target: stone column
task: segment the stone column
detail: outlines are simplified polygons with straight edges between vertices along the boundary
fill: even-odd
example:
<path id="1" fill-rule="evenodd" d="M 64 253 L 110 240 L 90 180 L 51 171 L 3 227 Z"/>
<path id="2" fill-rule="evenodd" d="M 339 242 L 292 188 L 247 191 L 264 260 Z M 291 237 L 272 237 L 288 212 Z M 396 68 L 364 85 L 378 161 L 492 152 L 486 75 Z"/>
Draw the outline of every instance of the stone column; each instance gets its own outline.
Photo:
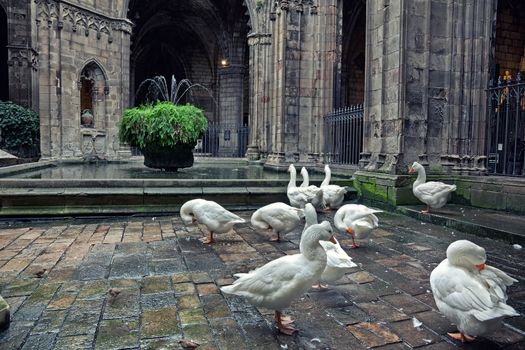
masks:
<path id="1" fill-rule="evenodd" d="M 294 162 L 314 163 L 320 161 L 321 147 L 323 143 L 323 117 L 333 106 L 333 92 L 334 76 L 337 66 L 337 28 L 338 8 L 336 0 L 319 1 L 316 5 L 299 0 L 289 1 L 276 1 L 273 14 L 272 47 L 273 75 L 270 86 L 271 92 L 271 123 L 272 147 L 266 165 L 270 167 L 285 167 L 287 163 Z"/>
<path id="2" fill-rule="evenodd" d="M 409 188 L 399 188 L 411 183 L 407 175 L 407 167 L 416 160 L 428 167 L 428 173 L 441 174 L 451 172 L 477 174 L 484 172 L 485 114 L 486 97 L 484 91 L 488 81 L 490 42 L 495 8 L 493 1 L 473 0 L 456 1 L 450 0 L 435 0 L 427 1 L 411 0 L 395 1 L 373 0 L 367 2 L 367 39 L 366 56 L 364 151 L 360 163 L 361 171 L 356 174 L 363 195 L 396 204 L 412 200 Z"/>
<path id="3" fill-rule="evenodd" d="M 236 128 L 242 125 L 243 117 L 243 86 L 244 76 L 246 69 L 244 65 L 235 64 L 231 64 L 226 67 L 219 67 L 218 71 L 219 81 L 219 119 L 221 126 L 225 129 L 219 135 L 219 150 L 226 155 L 237 152 L 238 146 L 238 141 L 236 132 Z"/>
<path id="4" fill-rule="evenodd" d="M 268 150 L 268 128 L 269 104 L 270 100 L 268 88 L 269 65 L 268 58 L 268 54 L 271 42 L 271 33 L 252 33 L 248 35 L 248 43 L 250 50 L 250 61 L 249 65 L 250 75 L 250 107 L 249 124 L 251 131 L 249 137 L 248 147 L 246 156 L 250 160 L 255 160 L 260 159 L 261 155 L 267 154 Z"/>

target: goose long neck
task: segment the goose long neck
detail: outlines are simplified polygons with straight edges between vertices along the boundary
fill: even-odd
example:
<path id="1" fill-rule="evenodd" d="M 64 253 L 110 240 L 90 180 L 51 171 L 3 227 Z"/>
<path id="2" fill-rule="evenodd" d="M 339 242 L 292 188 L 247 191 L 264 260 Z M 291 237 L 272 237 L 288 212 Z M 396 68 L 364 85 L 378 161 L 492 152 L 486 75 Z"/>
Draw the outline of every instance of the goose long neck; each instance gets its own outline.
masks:
<path id="1" fill-rule="evenodd" d="M 338 211 L 334 217 L 334 224 L 338 230 L 342 231 L 346 231 L 346 228 L 343 220 L 344 214 Z"/>
<path id="2" fill-rule="evenodd" d="M 289 169 L 290 173 L 290 180 L 288 186 L 288 188 L 295 188 L 296 186 L 296 171 L 293 167 Z"/>
<path id="3" fill-rule="evenodd" d="M 311 261 L 316 260 L 324 261 L 326 263 L 327 256 L 325 251 L 322 247 L 319 242 L 319 236 L 317 233 L 313 233 L 309 232 L 310 234 L 306 235 L 305 236 L 303 232 L 303 237 L 301 238 L 300 245 L 300 250 L 301 254 Z"/>
<path id="4" fill-rule="evenodd" d="M 322 183 L 321 182 L 321 186 L 328 186 L 330 182 L 331 178 L 331 170 L 329 168 L 325 168 L 325 177 Z"/>
<path id="5" fill-rule="evenodd" d="M 413 187 L 416 187 L 426 182 L 426 174 L 425 170 L 422 166 L 418 168 L 418 175 L 416 180 L 413 185 Z"/>

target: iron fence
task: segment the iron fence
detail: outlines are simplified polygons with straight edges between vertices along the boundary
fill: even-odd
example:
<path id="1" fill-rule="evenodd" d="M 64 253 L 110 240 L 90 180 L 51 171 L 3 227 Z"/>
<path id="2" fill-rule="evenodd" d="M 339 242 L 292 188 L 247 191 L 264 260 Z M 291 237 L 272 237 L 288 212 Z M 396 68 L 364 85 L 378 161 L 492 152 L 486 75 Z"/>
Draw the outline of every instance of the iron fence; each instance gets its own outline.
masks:
<path id="1" fill-rule="evenodd" d="M 487 151 L 488 169 L 489 173 L 502 175 L 525 176 L 525 155 L 524 151 L 525 147 L 525 81 L 523 81 L 519 72 L 514 80 L 509 77 L 505 79 L 500 78 L 495 82 L 491 81 L 488 90 L 488 102 Z"/>
<path id="2" fill-rule="evenodd" d="M 194 152 L 195 155 L 212 157 L 244 157 L 247 150 L 249 132 L 249 128 L 245 125 L 226 124 L 214 122 L 210 122 L 206 131 L 198 141 L 195 147 Z"/>
<path id="3" fill-rule="evenodd" d="M 357 165 L 362 151 L 363 135 L 363 119 L 364 109 L 362 104 L 338 109 L 327 114 L 324 120 L 325 124 L 325 161 L 334 164 L 344 164 Z"/>

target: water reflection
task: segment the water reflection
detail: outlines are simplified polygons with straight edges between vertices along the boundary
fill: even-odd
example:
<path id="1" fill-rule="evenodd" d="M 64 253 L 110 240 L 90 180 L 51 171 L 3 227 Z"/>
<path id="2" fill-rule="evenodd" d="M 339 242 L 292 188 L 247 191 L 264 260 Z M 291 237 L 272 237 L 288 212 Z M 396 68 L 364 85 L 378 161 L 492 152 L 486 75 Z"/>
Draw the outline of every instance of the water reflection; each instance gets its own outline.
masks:
<path id="1" fill-rule="evenodd" d="M 129 163 L 60 163 L 52 167 L 24 172 L 13 175 L 6 176 L 7 178 L 62 179 L 289 179 L 289 174 L 284 171 L 280 172 L 269 170 L 257 165 L 248 165 L 244 166 L 236 164 L 195 164 L 193 167 L 181 169 L 177 172 L 167 172 L 155 169 L 146 168 L 142 163 L 134 162 Z M 324 174 L 314 172 L 310 170 L 310 180 L 316 181 L 320 181 L 324 178 Z M 299 175 L 297 181 L 298 186 L 302 179 Z M 334 179 L 338 178 L 333 176 Z"/>

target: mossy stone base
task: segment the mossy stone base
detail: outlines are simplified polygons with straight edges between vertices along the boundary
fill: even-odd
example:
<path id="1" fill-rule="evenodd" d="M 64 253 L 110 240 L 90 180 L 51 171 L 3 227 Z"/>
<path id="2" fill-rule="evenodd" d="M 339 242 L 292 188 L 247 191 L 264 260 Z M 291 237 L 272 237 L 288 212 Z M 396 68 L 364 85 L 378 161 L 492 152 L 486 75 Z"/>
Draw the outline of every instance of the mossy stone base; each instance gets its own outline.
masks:
<path id="1" fill-rule="evenodd" d="M 10 309 L 8 304 L 0 295 L 0 331 L 2 331 L 8 328 L 10 323 Z"/>
<path id="2" fill-rule="evenodd" d="M 379 202 L 388 207 L 394 207 L 398 205 L 415 204 L 420 203 L 413 194 L 411 185 L 413 181 L 412 176 L 402 175 L 395 175 L 380 173 L 360 171 L 354 173 L 354 187 L 357 191 L 360 198 L 370 202 Z"/>
<path id="3" fill-rule="evenodd" d="M 427 176 L 427 181 L 439 181 L 456 185 L 457 189 L 452 194 L 450 202 L 482 208 L 508 211 L 520 213 L 525 213 L 525 181 L 521 178 L 486 176 L 441 175 L 431 174 Z M 416 175 L 394 175 L 362 171 L 354 173 L 354 186 L 361 200 L 384 207 L 394 208 L 399 205 L 425 205 L 413 195 L 412 185 L 416 178 Z"/>

